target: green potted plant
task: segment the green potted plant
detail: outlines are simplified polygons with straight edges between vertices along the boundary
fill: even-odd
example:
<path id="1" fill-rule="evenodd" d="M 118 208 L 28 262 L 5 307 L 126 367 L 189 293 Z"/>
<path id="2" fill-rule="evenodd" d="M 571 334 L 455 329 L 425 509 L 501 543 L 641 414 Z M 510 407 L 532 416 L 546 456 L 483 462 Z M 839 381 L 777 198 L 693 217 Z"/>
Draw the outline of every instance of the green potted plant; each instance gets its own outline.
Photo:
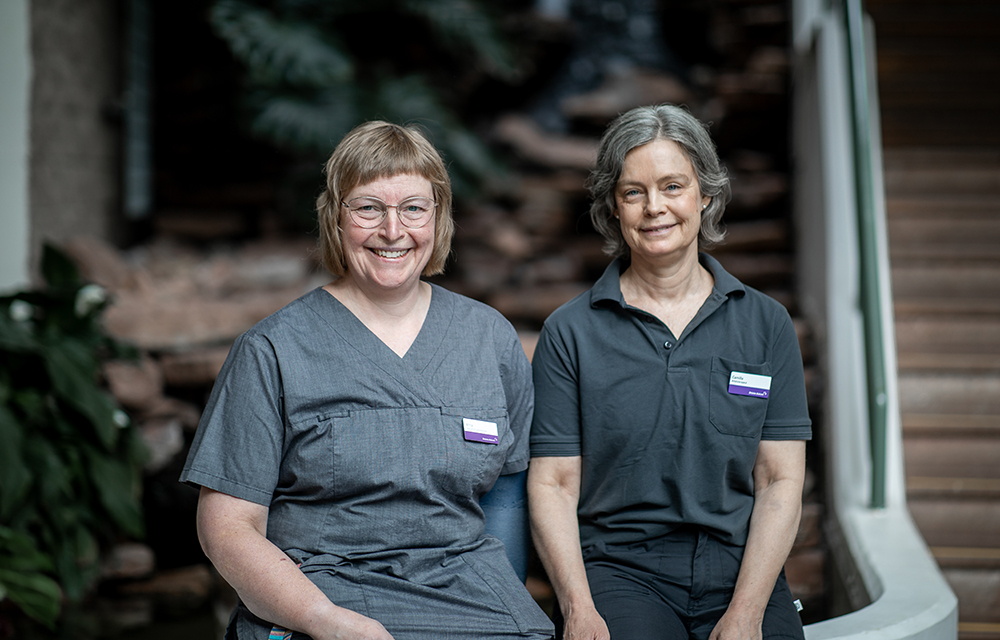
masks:
<path id="1" fill-rule="evenodd" d="M 0 297 L 0 605 L 7 599 L 31 618 L 54 628 L 64 599 L 77 602 L 90 590 L 99 574 L 101 551 L 124 537 L 135 539 L 143 537 L 143 516 L 141 508 L 141 467 L 146 454 L 140 435 L 111 394 L 102 386 L 101 362 L 108 358 L 134 357 L 134 352 L 106 336 L 100 324 L 100 314 L 109 301 L 102 287 L 84 282 L 72 260 L 51 245 L 43 250 L 41 270 L 46 286 Z"/>

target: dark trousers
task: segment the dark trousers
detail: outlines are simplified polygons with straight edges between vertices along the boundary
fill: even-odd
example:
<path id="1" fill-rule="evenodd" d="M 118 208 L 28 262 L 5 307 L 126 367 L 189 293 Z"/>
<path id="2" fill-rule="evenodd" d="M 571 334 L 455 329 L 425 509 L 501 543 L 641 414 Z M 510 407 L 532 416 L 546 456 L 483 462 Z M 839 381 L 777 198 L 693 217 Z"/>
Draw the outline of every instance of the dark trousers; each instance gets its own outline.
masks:
<path id="1" fill-rule="evenodd" d="M 730 604 L 744 548 L 725 544 L 694 528 L 684 528 L 654 542 L 631 545 L 595 545 L 584 550 L 584 559 L 591 591 L 597 608 L 608 624 L 612 640 L 706 640 Z M 782 570 L 772 593 L 763 619 L 763 638 L 768 639 L 804 640 L 801 621 Z M 562 636 L 562 619 L 556 606 L 557 639 Z"/>

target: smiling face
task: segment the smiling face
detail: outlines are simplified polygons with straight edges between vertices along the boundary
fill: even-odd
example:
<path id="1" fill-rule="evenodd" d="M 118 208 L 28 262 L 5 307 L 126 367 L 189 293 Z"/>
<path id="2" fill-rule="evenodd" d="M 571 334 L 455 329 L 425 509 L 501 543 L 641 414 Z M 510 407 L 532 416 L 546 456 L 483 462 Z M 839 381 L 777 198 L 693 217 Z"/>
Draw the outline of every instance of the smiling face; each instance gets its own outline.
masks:
<path id="1" fill-rule="evenodd" d="M 340 206 L 340 219 L 341 235 L 347 271 L 345 277 L 351 279 L 362 289 L 373 292 L 403 291 L 417 286 L 420 276 L 431 257 L 434 245 L 436 222 L 434 218 L 421 228 L 411 229 L 401 224 L 395 206 L 409 198 L 417 196 L 434 199 L 431 182 L 422 176 L 410 174 L 401 174 L 354 187 L 342 198 L 345 202 L 360 197 L 375 197 L 392 206 L 382 221 L 376 228 L 364 229 L 354 223 L 346 206 Z"/>
<path id="2" fill-rule="evenodd" d="M 615 214 L 620 220 L 622 235 L 631 252 L 633 264 L 640 262 L 659 263 L 684 259 L 697 259 L 697 243 L 701 222 L 701 212 L 711 199 L 701 194 L 696 174 L 690 161 L 679 145 L 670 140 L 658 139 L 633 149 L 626 155 L 621 175 L 615 189 Z"/>

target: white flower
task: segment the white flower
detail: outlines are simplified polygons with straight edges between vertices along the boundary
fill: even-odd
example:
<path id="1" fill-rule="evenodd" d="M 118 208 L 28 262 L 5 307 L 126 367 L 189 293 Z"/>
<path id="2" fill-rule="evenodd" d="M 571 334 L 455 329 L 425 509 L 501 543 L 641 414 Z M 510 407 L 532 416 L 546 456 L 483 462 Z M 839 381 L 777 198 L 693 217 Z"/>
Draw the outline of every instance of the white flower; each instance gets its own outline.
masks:
<path id="1" fill-rule="evenodd" d="M 34 316 L 34 306 L 22 300 L 13 300 L 9 307 L 9 316 L 16 322 L 27 322 Z"/>
<path id="2" fill-rule="evenodd" d="M 130 419 L 128 415 L 122 410 L 119 409 L 114 411 L 113 416 L 113 421 L 118 428 L 123 428 L 127 427 L 130 423 Z"/>
<path id="3" fill-rule="evenodd" d="M 104 288 L 95 284 L 88 284 L 81 288 L 77 293 L 74 306 L 74 311 L 78 317 L 82 317 L 88 314 L 107 299 L 107 295 Z"/>

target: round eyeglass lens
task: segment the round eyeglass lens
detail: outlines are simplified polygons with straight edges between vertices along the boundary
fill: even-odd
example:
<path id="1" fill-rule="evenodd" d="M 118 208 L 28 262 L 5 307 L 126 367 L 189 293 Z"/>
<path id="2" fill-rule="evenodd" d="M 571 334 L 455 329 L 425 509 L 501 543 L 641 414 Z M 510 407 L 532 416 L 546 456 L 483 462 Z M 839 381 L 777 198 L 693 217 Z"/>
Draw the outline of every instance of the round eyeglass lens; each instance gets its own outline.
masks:
<path id="1" fill-rule="evenodd" d="M 349 209 L 355 223 L 364 228 L 373 228 L 379 225 L 387 214 L 389 208 L 396 208 L 400 223 L 409 228 L 419 228 L 427 224 L 430 220 L 436 205 L 435 201 L 422 197 L 411 197 L 394 206 L 390 206 L 381 200 L 373 197 L 358 197 L 344 203 Z"/>

